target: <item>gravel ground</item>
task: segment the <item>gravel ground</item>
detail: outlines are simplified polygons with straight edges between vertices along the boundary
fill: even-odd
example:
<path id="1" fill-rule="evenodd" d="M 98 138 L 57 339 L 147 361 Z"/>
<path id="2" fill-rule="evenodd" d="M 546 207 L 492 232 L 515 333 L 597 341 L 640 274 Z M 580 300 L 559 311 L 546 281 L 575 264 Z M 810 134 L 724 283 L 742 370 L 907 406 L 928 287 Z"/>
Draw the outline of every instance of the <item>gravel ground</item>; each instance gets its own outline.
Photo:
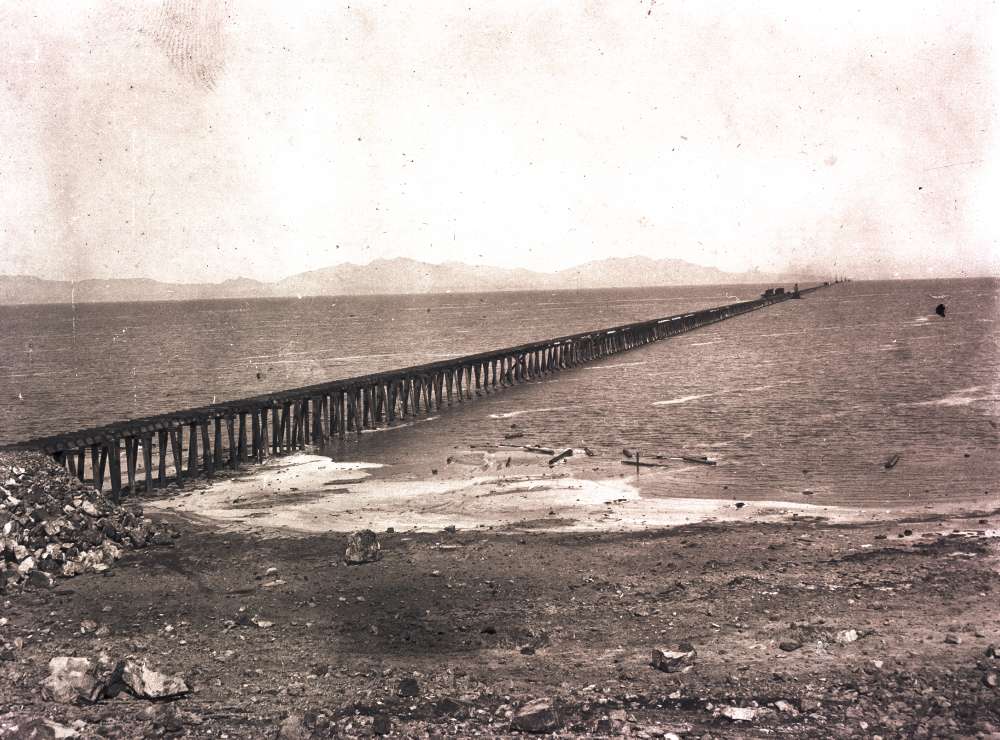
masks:
<path id="1" fill-rule="evenodd" d="M 177 534 L 128 551 L 106 571 L 57 578 L 54 587 L 31 584 L 0 598 L 0 737 L 168 737 L 226 737 L 511 736 L 533 727 L 565 736 L 630 735 L 638 737 L 1000 737 L 1000 609 L 999 510 L 860 523 L 835 523 L 805 516 L 789 522 L 715 522 L 626 533 L 534 531 L 530 526 L 431 533 L 380 533 L 382 559 L 353 567 L 343 563 L 347 534 L 225 533 L 214 523 L 168 513 L 154 513 L 153 529 Z M 79 656 L 112 663 L 130 656 L 185 681 L 192 690 L 171 701 L 150 701 L 125 692 L 93 703 L 63 704 L 44 699 L 40 687 L 55 656 Z M 654 649 L 684 653 L 667 673 L 650 665 Z M 546 701 L 519 719 L 518 711 L 538 698 Z"/>

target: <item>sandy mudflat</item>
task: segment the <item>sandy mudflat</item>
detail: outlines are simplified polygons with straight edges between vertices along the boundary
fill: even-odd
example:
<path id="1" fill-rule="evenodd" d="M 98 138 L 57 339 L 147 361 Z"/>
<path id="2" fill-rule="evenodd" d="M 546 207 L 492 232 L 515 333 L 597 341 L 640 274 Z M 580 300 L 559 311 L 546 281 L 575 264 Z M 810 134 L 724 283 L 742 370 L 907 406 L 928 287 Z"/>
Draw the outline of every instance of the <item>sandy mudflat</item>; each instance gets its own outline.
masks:
<path id="1" fill-rule="evenodd" d="M 470 451 L 452 454 L 437 468 L 410 465 L 397 468 L 362 462 L 336 462 L 327 457 L 304 453 L 273 459 L 244 476 L 224 479 L 195 491 L 150 502 L 149 508 L 208 519 L 230 530 L 279 530 L 289 533 L 351 532 L 359 529 L 434 532 L 451 525 L 461 529 L 615 532 L 636 531 L 702 522 L 771 522 L 818 516 L 838 523 L 876 519 L 878 511 L 780 501 L 737 501 L 644 494 L 634 474 L 610 478 L 598 474 L 582 450 L 550 467 L 546 455 L 510 449 L 498 451 Z M 642 480 L 675 473 L 645 469 Z"/>

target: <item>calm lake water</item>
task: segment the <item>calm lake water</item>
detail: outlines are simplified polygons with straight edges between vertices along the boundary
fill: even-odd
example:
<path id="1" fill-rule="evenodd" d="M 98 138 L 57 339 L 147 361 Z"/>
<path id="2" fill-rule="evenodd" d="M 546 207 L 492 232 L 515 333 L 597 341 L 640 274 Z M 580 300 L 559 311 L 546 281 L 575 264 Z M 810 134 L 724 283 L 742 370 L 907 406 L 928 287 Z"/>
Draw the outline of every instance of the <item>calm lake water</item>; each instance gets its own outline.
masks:
<path id="1" fill-rule="evenodd" d="M 807 489 L 824 502 L 865 504 L 951 500 L 994 502 L 1000 470 L 1000 282 L 993 280 L 849 283 L 725 322 L 446 411 L 429 423 L 372 434 L 346 444 L 340 453 L 396 462 L 437 454 L 442 447 L 494 443 L 516 422 L 547 446 L 590 446 L 612 456 L 625 445 L 654 453 L 695 452 L 720 460 L 710 474 L 667 476 L 657 485 L 668 495 L 736 495 L 748 498 L 800 498 Z M 757 295 L 758 286 L 727 286 L 601 291 L 62 306 L 0 307 L 5 354 L 0 360 L 3 399 L 0 443 L 489 349 L 719 304 Z M 896 468 L 885 472 L 880 463 L 894 454 L 902 456 Z M 946 319 L 933 314 L 938 302 L 948 306 Z"/>

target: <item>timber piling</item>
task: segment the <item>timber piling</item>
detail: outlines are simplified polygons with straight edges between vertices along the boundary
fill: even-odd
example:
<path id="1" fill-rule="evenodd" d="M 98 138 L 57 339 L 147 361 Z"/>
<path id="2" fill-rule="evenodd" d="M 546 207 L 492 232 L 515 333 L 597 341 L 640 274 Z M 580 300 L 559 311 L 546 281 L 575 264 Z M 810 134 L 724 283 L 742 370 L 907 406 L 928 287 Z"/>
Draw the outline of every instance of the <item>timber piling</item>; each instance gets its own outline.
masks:
<path id="1" fill-rule="evenodd" d="M 118 502 L 125 488 L 134 496 L 141 482 L 146 491 L 202 475 L 210 477 L 224 466 L 237 471 L 241 465 L 313 446 L 322 446 L 329 440 L 438 412 L 449 406 L 562 371 L 791 299 L 793 294 L 769 290 L 759 298 L 672 316 L 571 335 L 389 371 L 355 377 L 35 439 L 4 446 L 9 449 L 39 449 L 52 456 L 73 475 L 102 491 L 109 486 L 111 498 Z M 824 284 L 795 291 L 796 298 L 828 285 Z M 125 454 L 124 479 L 121 455 Z"/>

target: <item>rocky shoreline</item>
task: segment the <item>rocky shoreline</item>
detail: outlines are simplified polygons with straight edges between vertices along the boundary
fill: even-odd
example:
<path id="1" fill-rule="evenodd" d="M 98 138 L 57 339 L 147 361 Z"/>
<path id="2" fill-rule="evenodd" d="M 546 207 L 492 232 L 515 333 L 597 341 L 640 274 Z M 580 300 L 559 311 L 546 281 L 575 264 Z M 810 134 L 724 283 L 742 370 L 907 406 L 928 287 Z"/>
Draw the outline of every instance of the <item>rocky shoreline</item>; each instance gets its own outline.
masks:
<path id="1" fill-rule="evenodd" d="M 1000 541 L 994 534 L 1000 511 L 978 511 L 845 523 L 803 516 L 787 521 L 708 522 L 633 532 L 562 532 L 513 527 L 491 531 L 447 527 L 438 532 L 378 532 L 378 544 L 341 533 L 223 531 L 213 522 L 157 511 L 150 522 L 116 513 L 122 557 L 113 565 L 64 579 L 53 568 L 53 585 L 28 578 L 4 595 L 0 635 L 0 737 L 210 737 L 245 738 L 599 736 L 668 737 L 1000 737 L 1000 613 Z M 34 473 L 56 502 L 87 497 L 59 472 Z M 58 697 L 47 688 L 60 668 L 76 668 L 88 693 Z M 159 697 L 135 680 L 145 674 L 155 685 L 185 688 Z M 173 535 L 130 538 L 137 524 Z"/>
<path id="2" fill-rule="evenodd" d="M 139 505 L 118 506 L 90 486 L 70 476 L 45 456 L 31 452 L 0 452 L 0 594 L 14 592 L 28 583 L 40 587 L 52 587 L 58 579 L 71 577 L 89 572 L 100 573 L 106 571 L 128 549 L 168 543 L 170 535 L 156 530 Z"/>

